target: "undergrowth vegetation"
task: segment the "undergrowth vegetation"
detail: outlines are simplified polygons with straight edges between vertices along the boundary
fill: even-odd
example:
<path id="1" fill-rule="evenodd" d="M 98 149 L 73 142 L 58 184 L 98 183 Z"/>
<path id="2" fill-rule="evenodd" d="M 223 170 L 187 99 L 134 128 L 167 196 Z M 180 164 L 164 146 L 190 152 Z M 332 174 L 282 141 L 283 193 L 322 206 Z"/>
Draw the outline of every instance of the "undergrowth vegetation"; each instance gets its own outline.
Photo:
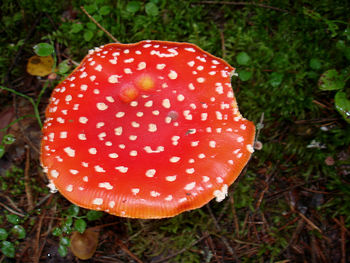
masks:
<path id="1" fill-rule="evenodd" d="M 59 262 L 63 256 L 68 263 L 74 260 L 69 248 L 69 237 L 73 231 L 84 232 L 85 228 L 96 227 L 100 230 L 99 246 L 91 262 L 276 262 L 349 262 L 350 254 L 344 249 L 350 245 L 350 91 L 349 86 L 350 66 L 350 5 L 344 1 L 258 1 L 237 4 L 217 1 L 181 1 L 159 0 L 134 1 L 84 0 L 77 1 L 25 0 L 12 1 L 4 0 L 0 5 L 2 12 L 0 30 L 0 149 L 0 262 Z M 98 23 L 122 43 L 131 43 L 147 39 L 167 40 L 193 43 L 237 68 L 238 75 L 231 80 L 241 113 L 247 118 L 257 124 L 262 149 L 256 150 L 249 164 L 229 191 L 229 196 L 221 203 L 212 202 L 207 206 L 169 219 L 155 220 L 139 220 L 119 218 L 104 214 L 92 213 L 74 206 L 57 193 L 52 195 L 46 186 L 47 180 L 40 167 L 39 157 L 40 127 L 51 91 L 92 48 L 113 41 L 81 10 L 81 5 Z M 45 42 L 54 49 L 49 54 L 55 56 L 50 77 L 33 77 L 26 72 L 28 59 L 36 53 L 34 47 Z"/>

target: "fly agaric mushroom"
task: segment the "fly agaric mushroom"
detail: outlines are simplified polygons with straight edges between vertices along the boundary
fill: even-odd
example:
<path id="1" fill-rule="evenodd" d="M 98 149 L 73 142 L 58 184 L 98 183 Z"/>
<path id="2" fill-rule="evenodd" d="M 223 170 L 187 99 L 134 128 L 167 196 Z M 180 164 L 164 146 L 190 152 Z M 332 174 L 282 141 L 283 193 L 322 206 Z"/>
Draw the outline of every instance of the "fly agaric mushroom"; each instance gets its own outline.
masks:
<path id="1" fill-rule="evenodd" d="M 75 204 L 89 209 L 102 210 L 114 215 L 135 218 L 159 218 L 170 217 L 185 211 L 201 207 L 215 197 L 218 202 L 225 198 L 228 188 L 235 180 L 248 161 L 253 151 L 255 128 L 253 123 L 243 118 L 238 109 L 231 84 L 231 77 L 235 69 L 221 59 L 215 57 L 192 44 L 160 41 L 143 41 L 135 44 L 108 44 L 90 51 L 77 68 L 63 81 L 54 90 L 47 108 L 41 148 L 41 162 L 49 177 L 51 186 L 55 185 L 62 195 Z"/>

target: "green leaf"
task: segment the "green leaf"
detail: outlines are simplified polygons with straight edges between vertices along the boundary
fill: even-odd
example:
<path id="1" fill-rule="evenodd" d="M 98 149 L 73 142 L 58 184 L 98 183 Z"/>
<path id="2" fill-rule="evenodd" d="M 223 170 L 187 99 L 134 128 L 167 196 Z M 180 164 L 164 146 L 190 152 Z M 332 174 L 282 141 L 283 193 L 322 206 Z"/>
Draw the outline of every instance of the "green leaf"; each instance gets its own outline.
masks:
<path id="1" fill-rule="evenodd" d="M 74 224 L 75 231 L 76 229 L 78 232 L 82 234 L 85 231 L 87 224 L 85 221 L 86 220 L 81 219 L 77 219 Z"/>
<path id="2" fill-rule="evenodd" d="M 0 240 L 6 240 L 8 236 L 8 235 L 7 231 L 3 228 L 0 228 Z"/>
<path id="3" fill-rule="evenodd" d="M 107 6 L 103 6 L 99 9 L 99 13 L 103 16 L 104 15 L 108 15 L 110 13 L 111 9 L 111 7 L 106 5 Z"/>
<path id="4" fill-rule="evenodd" d="M 67 253 L 67 247 L 63 245 L 60 244 L 58 248 L 58 252 L 61 257 L 66 257 Z"/>
<path id="5" fill-rule="evenodd" d="M 2 145 L 0 145 L 0 158 L 2 158 L 5 153 L 5 147 Z"/>
<path id="6" fill-rule="evenodd" d="M 87 22 L 89 23 L 86 23 L 87 28 L 91 30 L 91 31 L 95 31 L 97 28 L 96 24 L 91 22 Z"/>
<path id="7" fill-rule="evenodd" d="M 274 72 L 272 73 L 271 73 L 270 77 L 269 82 L 273 87 L 277 87 L 282 83 L 284 75 L 283 73 Z"/>
<path id="8" fill-rule="evenodd" d="M 319 60 L 316 58 L 312 58 L 309 63 L 310 67 L 315 70 L 319 70 L 321 68 L 321 64 L 320 60 Z"/>
<path id="9" fill-rule="evenodd" d="M 14 243 L 12 243 L 8 241 L 2 241 L 1 244 L 1 248 L 0 246 L 1 251 L 6 257 L 13 258 L 15 257 L 15 248 L 13 244 Z"/>
<path id="10" fill-rule="evenodd" d="M 8 214 L 10 215 L 6 215 L 7 221 L 15 225 L 19 224 L 20 223 L 20 219 L 19 216 L 12 214 Z"/>
<path id="11" fill-rule="evenodd" d="M 140 2 L 136 1 L 132 1 L 128 2 L 128 3 L 126 7 L 126 10 L 131 13 L 135 13 L 140 10 L 141 6 Z"/>
<path id="12" fill-rule="evenodd" d="M 335 96 L 335 106 L 337 110 L 348 123 L 350 123 L 350 100 L 346 98 L 346 93 L 341 91 L 338 91 Z"/>
<path id="13" fill-rule="evenodd" d="M 83 25 L 80 23 L 76 23 L 72 24 L 71 34 L 72 33 L 76 33 L 80 32 L 83 28 Z"/>
<path id="14" fill-rule="evenodd" d="M 58 236 L 62 235 L 62 231 L 61 228 L 57 227 L 55 227 L 52 232 L 52 235 L 57 236 Z"/>
<path id="15" fill-rule="evenodd" d="M 71 66 L 69 60 L 65 60 L 61 62 L 58 66 L 58 73 L 60 74 L 64 74 L 68 72 L 70 70 Z"/>
<path id="16" fill-rule="evenodd" d="M 70 244 L 70 241 L 68 237 L 61 237 L 60 240 L 60 245 L 67 246 L 71 245 Z"/>
<path id="17" fill-rule="evenodd" d="M 250 62 L 250 56 L 245 52 L 241 52 L 237 55 L 236 60 L 239 65 L 248 65 Z"/>
<path id="18" fill-rule="evenodd" d="M 103 216 L 103 212 L 99 211 L 90 210 L 87 214 L 87 216 L 86 214 L 88 220 L 91 221 L 97 220 Z"/>
<path id="19" fill-rule="evenodd" d="M 153 16 L 157 16 L 159 14 L 159 10 L 157 6 L 154 3 L 150 2 L 146 4 L 145 7 L 145 11 L 147 15 Z"/>
<path id="20" fill-rule="evenodd" d="M 240 79 L 240 80 L 245 81 L 247 81 L 251 79 L 253 74 L 252 73 L 252 72 L 244 70 L 241 70 L 238 75 Z"/>
<path id="21" fill-rule="evenodd" d="M 89 30 L 87 30 L 85 31 L 83 36 L 85 41 L 89 42 L 93 37 L 93 32 Z"/>
<path id="22" fill-rule="evenodd" d="M 4 136 L 2 140 L 3 143 L 9 145 L 15 142 L 16 139 L 15 138 L 12 134 L 8 134 Z"/>
<path id="23" fill-rule="evenodd" d="M 48 56 L 54 53 L 54 47 L 51 45 L 47 43 L 39 43 L 33 47 L 35 53 L 39 56 Z"/>
<path id="24" fill-rule="evenodd" d="M 318 85 L 321 90 L 339 90 L 344 88 L 345 84 L 345 82 L 341 75 L 334 69 L 329 69 L 331 70 L 328 70 L 322 74 L 319 80 Z"/>
<path id="25" fill-rule="evenodd" d="M 68 215 L 73 216 L 73 217 L 78 215 L 79 214 L 79 210 L 80 210 L 78 206 L 74 205 L 71 205 L 67 210 Z"/>
<path id="26" fill-rule="evenodd" d="M 24 228 L 20 225 L 15 225 L 11 230 L 11 234 L 15 235 L 18 239 L 24 239 L 26 236 L 26 232 Z"/>

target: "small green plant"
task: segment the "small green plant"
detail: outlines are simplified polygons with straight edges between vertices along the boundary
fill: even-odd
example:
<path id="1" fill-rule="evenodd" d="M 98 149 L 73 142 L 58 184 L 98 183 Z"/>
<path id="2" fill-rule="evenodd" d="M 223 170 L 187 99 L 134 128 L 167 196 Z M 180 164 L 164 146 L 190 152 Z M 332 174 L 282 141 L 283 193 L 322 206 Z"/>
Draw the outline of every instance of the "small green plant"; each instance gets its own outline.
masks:
<path id="1" fill-rule="evenodd" d="M 4 228 L 0 228 L 0 249 L 4 256 L 11 258 L 15 257 L 16 244 L 18 244 L 20 239 L 21 240 L 25 239 L 26 235 L 26 231 L 24 227 L 20 224 L 24 222 L 23 221 L 20 217 L 14 214 L 6 214 L 6 219 L 10 226 L 9 227 L 9 231 Z"/>
<path id="2" fill-rule="evenodd" d="M 103 216 L 103 212 L 98 211 L 90 210 L 84 215 L 79 216 L 80 208 L 75 205 L 71 205 L 64 214 L 64 218 L 61 224 L 53 229 L 52 235 L 60 238 L 59 244 L 58 251 L 61 256 L 63 257 L 67 256 L 68 248 L 70 245 L 70 240 L 69 236 L 73 231 L 77 231 L 82 234 L 86 229 L 87 225 L 87 221 L 94 221 L 99 219 Z"/>
<path id="3" fill-rule="evenodd" d="M 0 158 L 2 158 L 5 153 L 5 145 L 9 145 L 15 142 L 15 138 L 12 134 L 8 134 L 4 136 L 1 141 L 0 146 Z"/>

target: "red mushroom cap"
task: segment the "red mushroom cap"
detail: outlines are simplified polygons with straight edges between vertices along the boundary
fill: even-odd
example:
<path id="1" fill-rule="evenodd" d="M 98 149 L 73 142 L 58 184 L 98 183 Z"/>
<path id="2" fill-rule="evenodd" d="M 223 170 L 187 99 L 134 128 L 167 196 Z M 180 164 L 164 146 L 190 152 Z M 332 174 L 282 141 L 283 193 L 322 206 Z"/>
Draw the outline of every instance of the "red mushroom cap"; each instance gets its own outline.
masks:
<path id="1" fill-rule="evenodd" d="M 78 67 L 61 83 L 54 90 L 47 108 L 41 148 L 41 162 L 51 182 L 65 197 L 75 204 L 89 209 L 102 210 L 115 215 L 136 218 L 157 218 L 170 217 L 185 211 L 201 207 L 215 197 L 218 202 L 225 198 L 228 186 L 234 182 L 248 161 L 253 151 L 253 143 L 255 132 L 254 124 L 240 116 L 231 85 L 231 76 L 235 69 L 222 60 L 211 55 L 192 44 L 160 41 L 144 41 L 134 44 L 108 44 L 89 52 Z"/>

